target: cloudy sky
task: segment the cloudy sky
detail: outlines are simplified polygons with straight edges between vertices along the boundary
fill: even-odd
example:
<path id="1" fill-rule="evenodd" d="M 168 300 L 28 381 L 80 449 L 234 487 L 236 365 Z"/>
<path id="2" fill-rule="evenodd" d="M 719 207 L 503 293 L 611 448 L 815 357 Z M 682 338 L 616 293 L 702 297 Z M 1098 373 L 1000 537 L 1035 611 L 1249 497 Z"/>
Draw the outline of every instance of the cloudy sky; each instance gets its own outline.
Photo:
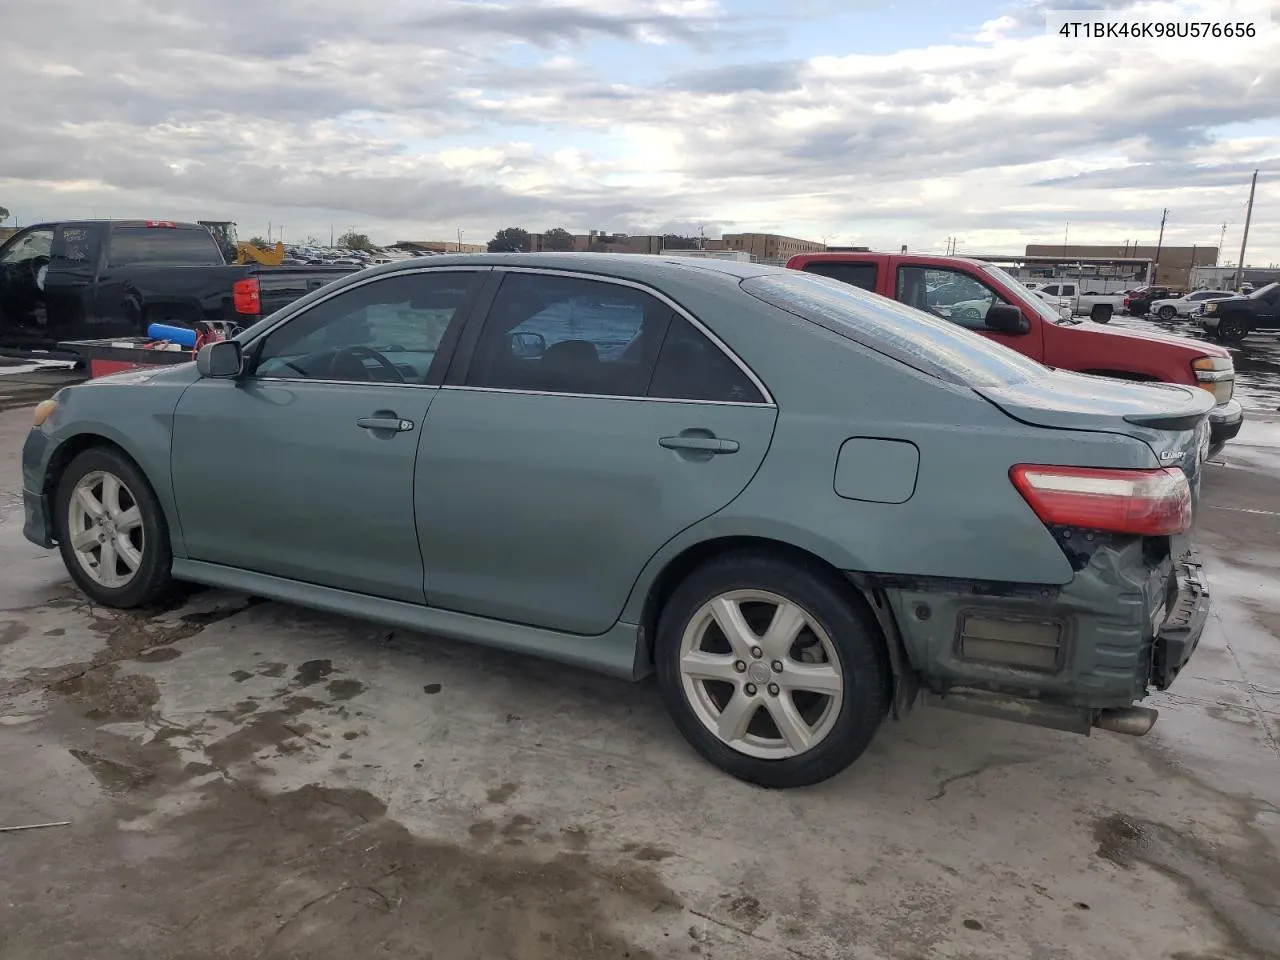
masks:
<path id="1" fill-rule="evenodd" d="M 1170 209 L 1164 242 L 1216 245 L 1227 224 L 1225 262 L 1237 257 L 1250 174 L 1261 167 L 1248 262 L 1280 262 L 1280 24 L 1272 25 L 1269 0 L 1137 2 L 1125 0 L 545 0 L 41 0 L 4 19 L 0 47 L 0 203 L 21 221 L 94 216 L 237 220 L 243 237 L 282 225 L 286 241 L 355 227 L 383 243 L 398 239 L 487 239 L 501 226 L 637 232 L 767 230 L 837 243 L 940 250 L 953 235 L 961 252 L 1008 252 L 1038 242 L 1154 242 L 1163 208 Z M 1250 21 L 1260 24 L 1255 39 L 1088 42 L 1048 34 L 1045 9 L 1101 7 L 1129 21 Z"/>

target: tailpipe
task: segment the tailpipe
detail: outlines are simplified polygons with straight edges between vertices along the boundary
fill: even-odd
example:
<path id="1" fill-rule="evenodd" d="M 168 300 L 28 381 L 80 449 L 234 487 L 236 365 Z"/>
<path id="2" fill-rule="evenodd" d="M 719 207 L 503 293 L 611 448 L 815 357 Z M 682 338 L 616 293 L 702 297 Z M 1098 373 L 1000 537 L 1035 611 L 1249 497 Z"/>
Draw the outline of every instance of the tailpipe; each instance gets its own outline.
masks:
<path id="1" fill-rule="evenodd" d="M 1133 706 L 1124 708 L 1104 709 L 1094 718 L 1093 725 L 1098 728 L 1121 734 L 1133 736 L 1143 736 L 1151 730 L 1159 716 L 1158 710 L 1148 707 Z"/>

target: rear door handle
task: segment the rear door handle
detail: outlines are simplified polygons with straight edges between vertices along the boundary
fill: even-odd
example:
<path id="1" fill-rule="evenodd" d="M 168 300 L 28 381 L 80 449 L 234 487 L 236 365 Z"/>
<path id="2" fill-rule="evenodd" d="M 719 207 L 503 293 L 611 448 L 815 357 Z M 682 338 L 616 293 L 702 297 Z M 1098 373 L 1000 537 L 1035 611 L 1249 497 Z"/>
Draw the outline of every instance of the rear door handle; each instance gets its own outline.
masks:
<path id="1" fill-rule="evenodd" d="M 712 437 L 692 435 L 661 437 L 658 442 L 660 446 L 669 449 L 694 451 L 711 454 L 730 454 L 738 452 L 740 446 L 737 441 Z"/>
<path id="2" fill-rule="evenodd" d="M 355 421 L 357 427 L 374 430 L 405 432 L 413 430 L 415 425 L 414 421 L 392 417 L 362 417 Z"/>

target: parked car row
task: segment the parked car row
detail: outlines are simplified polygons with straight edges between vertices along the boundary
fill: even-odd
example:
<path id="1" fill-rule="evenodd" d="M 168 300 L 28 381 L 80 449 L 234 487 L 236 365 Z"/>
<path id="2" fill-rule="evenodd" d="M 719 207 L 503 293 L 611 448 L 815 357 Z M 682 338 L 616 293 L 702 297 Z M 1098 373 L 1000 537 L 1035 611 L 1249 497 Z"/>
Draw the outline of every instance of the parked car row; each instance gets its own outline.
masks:
<path id="1" fill-rule="evenodd" d="M 637 680 L 652 672 L 677 728 L 703 757 L 734 776 L 771 787 L 824 781 L 857 759 L 887 716 L 900 716 L 923 694 L 940 705 L 1070 730 L 1145 734 L 1156 714 L 1134 703 L 1171 683 L 1193 654 L 1208 615 L 1209 596 L 1190 539 L 1215 405 L 1233 377 L 1226 351 L 1163 338 L 1132 335 L 1063 318 L 998 268 L 955 258 L 825 254 L 782 268 L 738 262 L 599 254 L 477 254 L 393 263 L 360 271 L 312 291 L 229 340 L 203 346 L 195 363 L 136 371 L 68 387 L 38 406 L 22 457 L 26 538 L 60 552 L 75 583 L 96 603 L 126 609 L 158 600 L 174 579 L 198 582 L 540 656 Z M 1067 360 L 1119 374 L 1116 357 L 1149 365 L 1151 384 L 1053 369 Z"/>

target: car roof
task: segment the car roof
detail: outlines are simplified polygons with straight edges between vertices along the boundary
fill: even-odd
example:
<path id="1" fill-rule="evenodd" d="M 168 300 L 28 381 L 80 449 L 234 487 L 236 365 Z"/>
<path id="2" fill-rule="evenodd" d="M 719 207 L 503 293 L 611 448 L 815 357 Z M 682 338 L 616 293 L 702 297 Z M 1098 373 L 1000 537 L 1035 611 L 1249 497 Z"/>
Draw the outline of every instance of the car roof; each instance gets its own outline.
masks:
<path id="1" fill-rule="evenodd" d="M 172 225 L 168 228 L 208 230 L 198 223 L 158 219 L 103 219 L 71 219 L 32 223 L 20 229 L 25 230 L 32 228 L 55 228 L 61 226 L 77 226 L 100 225 L 116 227 L 143 227 L 160 224 Z"/>
<path id="2" fill-rule="evenodd" d="M 768 274 L 790 274 L 794 271 L 781 267 L 712 258 L 678 257 L 658 255 L 606 253 L 501 253 L 447 254 L 430 258 L 430 267 L 478 266 L 541 268 L 586 273 L 593 273 L 626 279 L 659 280 L 663 277 L 688 279 L 691 272 L 699 272 L 726 277 L 748 278 Z M 421 270 L 424 266 L 415 260 L 400 260 L 379 265 L 361 273 L 364 277 L 403 270 Z"/>

